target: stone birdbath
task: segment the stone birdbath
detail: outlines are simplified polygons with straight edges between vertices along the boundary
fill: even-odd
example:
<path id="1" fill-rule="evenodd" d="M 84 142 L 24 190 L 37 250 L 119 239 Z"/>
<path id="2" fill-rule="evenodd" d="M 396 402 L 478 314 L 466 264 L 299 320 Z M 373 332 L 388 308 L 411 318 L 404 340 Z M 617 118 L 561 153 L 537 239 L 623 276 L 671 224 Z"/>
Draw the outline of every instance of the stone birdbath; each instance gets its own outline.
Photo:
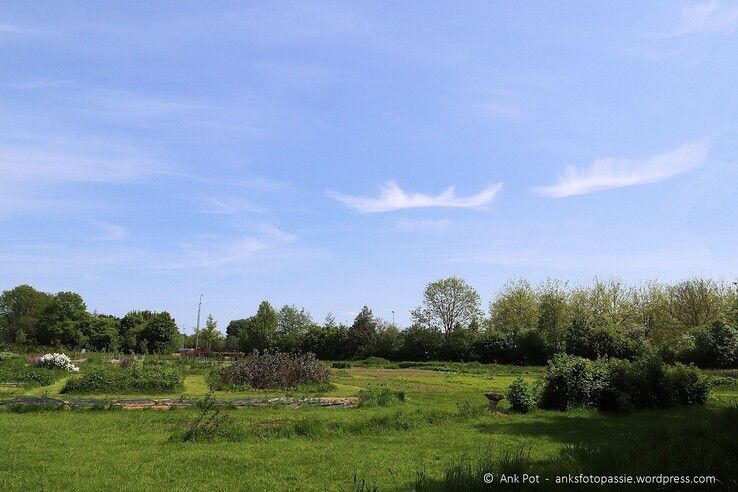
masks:
<path id="1" fill-rule="evenodd" d="M 489 405 L 489 409 L 494 412 L 499 402 L 505 398 L 504 394 L 496 392 L 488 392 L 483 395 L 488 399 Z"/>

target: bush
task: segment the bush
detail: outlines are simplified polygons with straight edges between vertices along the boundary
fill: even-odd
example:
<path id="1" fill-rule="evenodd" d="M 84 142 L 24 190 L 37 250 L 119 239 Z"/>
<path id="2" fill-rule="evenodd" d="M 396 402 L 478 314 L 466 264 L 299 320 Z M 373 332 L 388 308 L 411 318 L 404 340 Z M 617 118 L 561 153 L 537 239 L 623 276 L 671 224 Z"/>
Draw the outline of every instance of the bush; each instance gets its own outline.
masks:
<path id="1" fill-rule="evenodd" d="M 259 354 L 257 350 L 252 355 L 231 365 L 220 368 L 215 379 L 211 381 L 212 386 L 221 387 L 238 387 L 249 386 L 256 389 L 272 389 L 277 388 L 284 389 L 295 388 L 302 385 L 322 385 L 330 382 L 330 373 L 328 369 L 322 362 L 318 361 L 312 353 L 301 354 L 273 353 L 266 352 Z"/>
<path id="2" fill-rule="evenodd" d="M 341 369 L 345 369 L 350 368 L 352 367 L 351 363 L 343 361 L 339 361 L 337 362 L 333 362 L 331 366 L 332 368 Z"/>
<path id="3" fill-rule="evenodd" d="M 683 405 L 687 405 L 704 404 L 707 400 L 710 384 L 708 378 L 701 374 L 699 370 L 693 366 L 687 366 L 680 364 L 676 364 L 669 372 L 675 397 L 678 402 Z"/>
<path id="4" fill-rule="evenodd" d="M 7 360 L 4 364 L 0 365 L 0 384 L 7 384 L 16 385 L 25 388 L 30 388 L 42 386 L 47 386 L 64 376 L 65 372 L 46 369 L 38 367 L 27 367 L 23 358 Z"/>
<path id="5" fill-rule="evenodd" d="M 695 331 L 693 339 L 694 341 L 694 347 L 692 353 L 687 355 L 688 358 L 704 367 L 735 367 L 738 363 L 738 330 L 728 325 L 721 321 L 716 321 Z"/>
<path id="6" fill-rule="evenodd" d="M 534 407 L 534 399 L 531 390 L 525 381 L 521 378 L 517 378 L 509 387 L 506 396 L 509 402 L 512 411 L 522 413 L 527 413 Z"/>
<path id="7" fill-rule="evenodd" d="M 91 368 L 80 376 L 69 379 L 62 390 L 62 393 L 151 393 L 179 391 L 183 386 L 183 376 L 177 368 L 162 366 L 148 366 L 144 365 L 127 368 L 112 366 L 106 366 Z"/>
<path id="8" fill-rule="evenodd" d="M 564 410 L 574 407 L 592 406 L 604 411 L 626 412 L 637 409 L 650 408 L 667 408 L 677 405 L 692 405 L 705 403 L 709 387 L 707 378 L 695 367 L 679 364 L 669 366 L 656 356 L 652 355 L 632 361 L 614 359 L 610 360 L 592 361 L 576 357 L 558 355 L 550 362 L 548 372 L 544 380 L 540 400 L 541 408 Z"/>
<path id="9" fill-rule="evenodd" d="M 405 400 L 405 394 L 401 391 L 397 391 L 384 387 L 370 387 L 359 392 L 358 396 L 359 400 L 357 405 L 361 407 L 380 406 L 386 406 L 399 403 L 403 403 Z"/>
<path id="10" fill-rule="evenodd" d="M 540 398 L 540 408 L 564 410 L 574 407 L 589 406 L 594 404 L 603 385 L 604 375 L 599 363 L 594 362 L 584 358 L 562 354 L 558 354 L 549 362 L 548 371 L 545 377 Z"/>

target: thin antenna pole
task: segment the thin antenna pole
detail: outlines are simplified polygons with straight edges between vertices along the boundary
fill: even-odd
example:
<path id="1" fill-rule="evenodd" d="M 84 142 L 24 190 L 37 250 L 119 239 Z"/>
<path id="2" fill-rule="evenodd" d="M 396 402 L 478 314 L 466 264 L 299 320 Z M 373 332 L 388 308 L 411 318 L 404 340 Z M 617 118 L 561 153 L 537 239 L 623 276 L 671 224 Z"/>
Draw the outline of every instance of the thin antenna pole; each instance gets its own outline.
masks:
<path id="1" fill-rule="evenodd" d="M 198 349 L 199 347 L 199 333 L 200 321 L 201 309 L 203 294 L 201 294 L 199 300 L 197 316 L 196 333 L 196 347 L 194 348 Z"/>

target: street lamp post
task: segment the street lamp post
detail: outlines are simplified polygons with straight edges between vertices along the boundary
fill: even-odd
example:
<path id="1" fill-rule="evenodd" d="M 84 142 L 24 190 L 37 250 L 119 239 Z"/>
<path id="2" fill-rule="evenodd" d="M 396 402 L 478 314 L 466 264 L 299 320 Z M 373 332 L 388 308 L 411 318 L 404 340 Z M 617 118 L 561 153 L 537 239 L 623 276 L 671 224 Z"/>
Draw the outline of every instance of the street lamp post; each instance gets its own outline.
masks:
<path id="1" fill-rule="evenodd" d="M 201 309 L 203 294 L 201 293 L 199 300 L 197 317 L 196 332 L 196 345 L 195 350 L 199 349 L 199 335 L 200 319 Z"/>

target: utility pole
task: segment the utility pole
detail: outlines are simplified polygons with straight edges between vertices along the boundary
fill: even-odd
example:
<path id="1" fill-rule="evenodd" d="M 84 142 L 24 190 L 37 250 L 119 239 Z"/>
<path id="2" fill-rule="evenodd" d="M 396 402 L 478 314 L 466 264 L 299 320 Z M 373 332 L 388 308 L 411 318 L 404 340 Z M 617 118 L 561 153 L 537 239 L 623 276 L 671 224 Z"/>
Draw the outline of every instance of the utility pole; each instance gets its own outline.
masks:
<path id="1" fill-rule="evenodd" d="M 199 347 L 199 335 L 200 319 L 201 309 L 203 294 L 201 293 L 199 300 L 197 316 L 196 333 L 196 345 L 195 349 L 197 350 Z"/>
<path id="2" fill-rule="evenodd" d="M 392 325 L 394 328 L 395 324 L 395 311 L 393 310 L 391 311 L 392 315 Z"/>

